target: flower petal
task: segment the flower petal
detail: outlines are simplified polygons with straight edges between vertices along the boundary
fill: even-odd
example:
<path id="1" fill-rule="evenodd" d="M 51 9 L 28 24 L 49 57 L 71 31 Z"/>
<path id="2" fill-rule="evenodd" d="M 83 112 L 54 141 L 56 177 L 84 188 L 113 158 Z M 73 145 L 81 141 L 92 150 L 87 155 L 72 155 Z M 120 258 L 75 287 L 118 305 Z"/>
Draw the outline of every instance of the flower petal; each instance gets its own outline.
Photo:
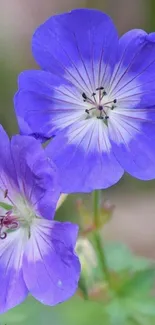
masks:
<path id="1" fill-rule="evenodd" d="M 153 121 L 148 123 L 146 119 L 146 123 L 143 110 L 140 115 L 140 110 L 134 110 L 132 111 L 128 110 L 128 116 L 117 114 L 113 114 L 112 120 L 109 124 L 109 134 L 111 141 L 112 149 L 117 159 L 120 163 L 123 168 L 130 174 L 135 177 L 144 180 L 149 180 L 155 178 L 155 141 L 155 124 Z"/>
<path id="2" fill-rule="evenodd" d="M 118 37 L 114 26 L 110 18 L 105 14 L 96 10 L 78 9 L 69 13 L 53 16 L 36 30 L 33 38 L 32 45 L 34 55 L 39 64 L 46 70 L 50 71 L 51 73 L 43 71 L 30 71 L 22 73 L 19 78 L 19 91 L 16 95 L 14 100 L 16 112 L 20 129 L 22 134 L 30 134 L 44 141 L 56 135 L 58 131 L 85 117 L 85 110 L 87 107 L 83 100 L 82 95 L 85 91 L 89 98 L 97 87 L 107 84 L 111 77 L 116 59 L 118 42 Z M 81 23 L 79 25 L 79 18 Z"/>
<path id="3" fill-rule="evenodd" d="M 117 33 L 112 21 L 107 15 L 97 10 L 82 9 L 78 9 L 67 13 L 53 16 L 38 28 L 33 36 L 32 45 L 33 54 L 36 60 L 42 68 L 58 75 L 63 75 L 77 85 L 80 84 L 83 90 L 86 89 L 92 92 L 94 91 L 93 87 L 97 80 L 95 74 L 99 77 L 96 87 L 100 87 L 100 82 L 102 78 L 103 64 L 107 65 L 105 70 L 104 68 L 104 75 L 108 69 L 108 76 L 113 69 L 113 65 L 116 58 L 118 39 Z M 97 65 L 94 70 L 94 67 L 95 62 Z"/>
<path id="4" fill-rule="evenodd" d="M 5 239 L 0 239 L 0 313 L 3 313 L 21 303 L 26 297 L 28 293 L 28 290 L 26 286 L 23 278 L 22 267 L 22 261 L 24 249 L 25 244 L 28 239 L 27 234 L 24 230 L 19 229 L 15 231 L 10 233 L 9 233 Z"/>
<path id="5" fill-rule="evenodd" d="M 41 220 L 37 219 L 31 228 L 31 236 L 24 255 L 23 272 L 25 281 L 29 290 L 33 296 L 44 304 L 53 306 L 70 298 L 76 291 L 80 274 L 80 264 L 78 259 L 74 252 L 74 248 L 77 236 L 78 228 L 77 226 L 70 223 L 60 223 L 55 221 Z"/>
<path id="6" fill-rule="evenodd" d="M 27 200 L 30 205 L 36 210 L 36 214 L 50 219 L 54 216 L 57 201 L 60 195 L 60 188 L 58 182 L 57 171 L 55 165 L 49 160 L 44 151 L 40 143 L 32 137 L 16 135 L 12 137 L 11 142 L 11 150 L 14 163 L 16 170 L 18 181 L 19 191 L 18 189 L 19 194 L 24 196 Z"/>
<path id="7" fill-rule="evenodd" d="M 125 34 L 120 38 L 119 45 L 119 59 L 112 76 L 111 81 L 109 87 L 110 93 L 108 94 L 116 98 L 120 99 L 129 104 L 130 108 L 136 107 L 143 108 L 146 106 L 151 106 L 155 104 L 155 33 L 148 34 L 142 30 L 131 30 Z"/>
<path id="8" fill-rule="evenodd" d="M 16 176 L 16 172 L 14 166 L 11 154 L 10 145 L 10 141 L 8 136 L 2 126 L 0 124 L 0 183 L 1 199 L 3 196 L 3 202 L 4 200 L 7 204 L 8 203 L 8 199 L 4 196 L 6 196 L 5 192 L 9 189 L 9 193 L 11 197 L 13 192 L 16 188 L 17 188 L 18 184 Z"/>
<path id="9" fill-rule="evenodd" d="M 63 193 L 78 192 L 89 192 L 93 190 L 106 188 L 116 183 L 120 179 L 123 174 L 123 170 L 117 161 L 111 150 L 111 146 L 108 138 L 107 127 L 102 121 L 95 118 L 91 118 L 81 122 L 75 123 L 65 130 L 60 132 L 58 136 L 56 136 L 46 148 L 47 153 L 53 160 L 57 166 L 59 171 L 62 189 Z"/>
<path id="10" fill-rule="evenodd" d="M 16 113 L 20 129 L 22 134 L 30 134 L 44 141 L 50 138 L 60 130 L 66 127 L 85 115 L 85 105 L 82 99 L 82 93 L 68 81 L 61 77 L 61 78 L 44 71 L 28 71 L 21 73 L 19 79 L 19 87 L 20 91 L 15 95 L 14 101 Z"/>

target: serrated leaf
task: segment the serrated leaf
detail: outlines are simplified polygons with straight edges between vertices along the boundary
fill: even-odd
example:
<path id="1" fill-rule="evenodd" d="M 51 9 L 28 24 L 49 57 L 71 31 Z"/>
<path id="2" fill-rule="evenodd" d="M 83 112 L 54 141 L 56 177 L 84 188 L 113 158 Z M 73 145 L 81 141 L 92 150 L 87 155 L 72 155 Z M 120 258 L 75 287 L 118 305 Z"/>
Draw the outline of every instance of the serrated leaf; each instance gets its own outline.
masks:
<path id="1" fill-rule="evenodd" d="M 140 271 L 148 269 L 151 267 L 152 263 L 151 261 L 145 258 L 141 257 L 133 256 L 133 260 L 132 262 L 133 266 L 132 267 L 133 271 Z"/>
<path id="2" fill-rule="evenodd" d="M 150 260 L 145 259 L 145 258 L 134 256 L 127 246 L 125 244 L 119 243 L 109 243 L 104 245 L 104 248 L 109 269 L 118 272 L 129 270 L 130 271 L 136 271 L 143 270 L 150 267 L 152 265 L 151 264 Z"/>
<path id="3" fill-rule="evenodd" d="M 155 323 L 155 298 L 139 298 L 139 299 L 136 297 L 132 298 L 122 298 L 114 297 L 112 301 L 106 306 L 106 309 L 109 315 L 110 319 L 110 324 L 108 325 L 154 325 Z M 151 322 L 154 320 L 154 323 Z"/>
<path id="4" fill-rule="evenodd" d="M 126 300 L 126 303 L 127 307 L 130 311 L 130 313 L 129 320 L 133 320 L 131 324 L 140 325 L 154 325 L 155 323 L 155 299 L 150 297 L 147 299 L 146 297 L 144 298 L 135 299 L 131 298 Z"/>
<path id="5" fill-rule="evenodd" d="M 104 247 L 107 260 L 108 267 L 112 270 L 119 272 L 130 268 L 132 263 L 132 255 L 128 247 L 123 244 L 117 243 L 113 243 L 111 244 L 106 244 Z"/>
<path id="6" fill-rule="evenodd" d="M 146 269 L 148 270 L 144 270 L 136 272 L 125 284 L 124 283 L 121 289 L 120 288 L 120 293 L 127 295 L 127 296 L 132 295 L 144 295 L 144 294 L 148 295 L 153 286 L 153 285 L 155 281 L 155 269 Z"/>
<path id="7" fill-rule="evenodd" d="M 115 298 L 106 306 L 106 310 L 108 314 L 110 319 L 110 324 L 108 325 L 125 325 L 128 319 L 128 313 L 126 309 L 124 308 L 123 303 L 124 302 L 117 298 Z"/>
<path id="8" fill-rule="evenodd" d="M 135 299 L 131 298 L 129 301 L 128 299 L 128 305 L 132 311 L 140 314 L 144 316 L 155 316 L 155 298 L 153 297 L 146 297 L 142 298 Z"/>

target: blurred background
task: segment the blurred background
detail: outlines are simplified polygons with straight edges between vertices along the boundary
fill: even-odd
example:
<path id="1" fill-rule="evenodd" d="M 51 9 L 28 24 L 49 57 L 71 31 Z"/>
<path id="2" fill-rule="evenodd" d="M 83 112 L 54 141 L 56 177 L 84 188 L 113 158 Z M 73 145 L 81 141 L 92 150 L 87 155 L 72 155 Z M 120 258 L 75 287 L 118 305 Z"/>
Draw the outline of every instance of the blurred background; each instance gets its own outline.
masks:
<path id="1" fill-rule="evenodd" d="M 148 32 L 155 31 L 155 0 L 90 0 L 90 1 L 78 0 L 0 0 L 0 42 L 1 46 L 0 55 L 0 122 L 6 129 L 10 135 L 19 131 L 16 122 L 13 107 L 13 96 L 17 88 L 17 78 L 20 71 L 33 68 L 36 68 L 31 52 L 31 37 L 36 27 L 51 15 L 79 7 L 96 8 L 104 11 L 112 17 L 119 31 L 120 35 L 130 29 L 137 28 L 141 28 L 147 30 Z M 149 182 L 140 182 L 126 175 L 120 182 L 120 183 L 103 193 L 104 198 L 110 200 L 111 204 L 115 205 L 113 217 L 105 227 L 103 232 L 103 236 L 106 241 L 119 241 L 128 245 L 132 251 L 139 255 L 148 257 L 155 258 L 155 181 Z M 103 314 L 101 306 L 94 303 L 86 303 L 83 307 L 83 303 L 79 298 L 75 297 L 70 301 L 55 308 L 43 307 L 30 297 L 23 305 L 0 317 L 0 325 L 22 324 L 37 325 L 41 324 L 50 325 L 68 325 L 75 324 L 83 325 L 92 324 L 96 321 L 98 325 L 103 324 L 102 320 Z M 75 201 L 78 195 L 69 197 L 60 208 L 57 213 L 57 218 L 63 220 L 70 220 L 78 222 L 78 214 Z M 86 200 L 90 199 L 89 195 L 85 195 Z"/>

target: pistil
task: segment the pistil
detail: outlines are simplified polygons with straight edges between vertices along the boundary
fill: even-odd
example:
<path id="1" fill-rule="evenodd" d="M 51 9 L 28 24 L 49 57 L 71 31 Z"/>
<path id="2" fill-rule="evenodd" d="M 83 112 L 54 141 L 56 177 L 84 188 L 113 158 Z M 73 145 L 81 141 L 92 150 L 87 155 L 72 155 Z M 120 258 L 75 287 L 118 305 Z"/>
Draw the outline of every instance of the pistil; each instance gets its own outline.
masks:
<path id="1" fill-rule="evenodd" d="M 104 121 L 107 126 L 107 120 L 109 117 L 107 113 L 109 110 L 113 110 L 116 107 L 117 99 L 111 100 L 110 101 L 108 100 L 104 102 L 103 99 L 106 95 L 107 97 L 107 93 L 105 90 L 103 86 L 96 88 L 96 91 L 92 93 L 91 97 L 93 97 L 93 100 L 89 97 L 83 91 L 82 95 L 83 101 L 87 103 L 92 106 L 92 107 L 85 109 L 85 113 L 90 114 L 90 112 L 95 110 L 96 112 L 96 114 L 92 113 L 93 114 L 89 116 L 96 116 L 97 119 L 101 119 L 104 120 Z"/>
<path id="2" fill-rule="evenodd" d="M 12 211 L 8 211 L 4 216 L 0 216 L 0 239 L 5 239 L 7 236 L 7 230 L 14 230 L 18 228 L 19 224 L 17 220 L 16 216 L 12 215 Z"/>

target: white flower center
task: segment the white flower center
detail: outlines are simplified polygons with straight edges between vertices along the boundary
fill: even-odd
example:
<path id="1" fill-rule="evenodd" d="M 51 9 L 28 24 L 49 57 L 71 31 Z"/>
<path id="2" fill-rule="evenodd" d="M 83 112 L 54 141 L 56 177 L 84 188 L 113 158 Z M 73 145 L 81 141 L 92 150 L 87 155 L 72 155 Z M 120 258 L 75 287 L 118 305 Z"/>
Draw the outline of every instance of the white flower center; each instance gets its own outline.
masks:
<path id="1" fill-rule="evenodd" d="M 30 229 L 31 225 L 33 222 L 37 217 L 33 209 L 25 198 L 21 196 L 17 196 L 19 197 L 16 197 L 16 205 L 10 206 L 10 210 L 5 212 L 0 217 L 0 237 L 1 239 L 5 239 L 9 231 L 13 231 L 19 228 L 23 228 L 27 229 L 28 234 L 30 237 Z"/>
<path id="2" fill-rule="evenodd" d="M 22 197 L 19 197 L 16 202 L 16 206 L 14 206 L 12 210 L 12 214 L 16 216 L 18 221 L 19 222 L 21 226 L 28 227 L 30 226 L 33 221 L 36 217 L 35 213 L 29 203 Z"/>
<path id="3" fill-rule="evenodd" d="M 87 96 L 87 94 L 83 92 L 82 94 L 82 98 L 84 102 L 86 107 L 85 112 L 86 112 L 88 116 L 85 118 L 95 117 L 102 120 L 107 126 L 108 121 L 107 121 L 110 115 L 111 111 L 115 108 L 116 108 L 117 99 L 114 98 L 114 99 L 109 98 L 109 97 L 104 88 L 105 87 L 98 87 L 100 88 L 96 88 L 95 92 L 92 93 L 91 96 Z"/>

